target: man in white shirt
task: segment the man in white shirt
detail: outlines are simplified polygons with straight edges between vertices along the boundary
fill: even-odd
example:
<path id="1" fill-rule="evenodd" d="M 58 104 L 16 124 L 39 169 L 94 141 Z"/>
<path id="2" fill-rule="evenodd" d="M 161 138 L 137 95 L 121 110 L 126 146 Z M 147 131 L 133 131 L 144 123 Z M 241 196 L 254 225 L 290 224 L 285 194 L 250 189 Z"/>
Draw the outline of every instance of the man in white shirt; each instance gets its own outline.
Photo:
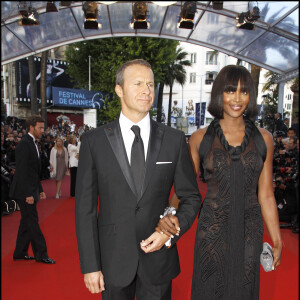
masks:
<path id="1" fill-rule="evenodd" d="M 102 292 L 102 300 L 134 300 L 136 294 L 137 300 L 170 300 L 172 287 L 171 282 L 180 272 L 176 242 L 180 236 L 190 228 L 200 208 L 201 200 L 184 133 L 151 120 L 149 113 L 154 100 L 154 77 L 150 64 L 144 60 L 138 59 L 123 64 L 117 71 L 115 90 L 121 101 L 121 113 L 119 118 L 111 123 L 82 134 L 77 175 L 75 205 L 76 229 L 81 269 L 86 287 L 93 293 Z M 180 207 L 177 212 L 180 228 L 180 234 L 172 239 L 170 247 L 164 246 L 170 236 L 154 231 L 161 216 L 168 204 L 169 195 L 173 184 L 180 199 Z M 98 204 L 100 209 L 97 215 Z"/>
<path id="2" fill-rule="evenodd" d="M 39 226 L 36 206 L 39 199 L 45 199 L 46 197 L 41 184 L 40 179 L 41 163 L 38 148 L 36 143 L 38 138 L 40 139 L 44 131 L 44 120 L 38 115 L 31 115 L 26 121 L 26 125 L 28 129 L 28 134 L 22 137 L 16 148 L 16 169 L 10 189 L 10 197 L 16 200 L 21 210 L 21 219 L 16 243 L 16 247 L 13 256 L 13 260 L 34 260 L 47 264 L 55 264 L 54 260 L 48 257 L 45 239 Z M 28 255 L 29 244 L 31 244 L 34 255 L 34 257 Z"/>

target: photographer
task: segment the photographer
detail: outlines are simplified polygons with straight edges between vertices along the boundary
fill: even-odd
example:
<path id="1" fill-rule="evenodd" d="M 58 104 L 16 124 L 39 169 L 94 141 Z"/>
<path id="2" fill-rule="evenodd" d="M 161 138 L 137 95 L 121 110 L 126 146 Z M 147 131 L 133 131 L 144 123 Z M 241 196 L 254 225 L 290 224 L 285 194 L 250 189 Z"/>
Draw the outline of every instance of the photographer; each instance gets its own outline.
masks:
<path id="1" fill-rule="evenodd" d="M 288 139 L 281 140 L 281 133 L 275 139 L 275 146 L 273 166 L 273 173 L 276 173 L 274 184 L 274 191 L 279 213 L 280 221 L 285 222 L 289 222 L 289 224 L 282 224 L 281 227 L 292 227 L 294 233 L 299 233 L 299 221 L 298 216 L 299 208 L 298 183 L 299 179 L 298 174 L 298 160 L 297 137 L 292 137 Z"/>
<path id="2" fill-rule="evenodd" d="M 286 186 L 285 186 L 283 177 L 281 174 L 277 174 L 276 176 L 275 174 L 275 179 L 273 182 L 273 186 L 276 203 L 278 210 L 279 216 L 279 220 L 285 222 L 289 222 L 291 221 L 291 217 L 289 216 L 287 203 L 285 199 L 285 192 Z"/>
<path id="3" fill-rule="evenodd" d="M 7 159 L 9 164 L 15 164 L 15 152 L 16 144 L 13 140 L 12 142 L 10 142 L 6 144 L 7 146 Z"/>
<path id="4" fill-rule="evenodd" d="M 15 169 L 9 166 L 7 160 L 6 151 L 2 146 L 1 148 L 1 211 L 2 215 L 6 215 L 11 213 L 15 211 L 17 207 L 15 201 L 10 199 L 9 194 L 9 190 L 12 178 L 14 174 Z"/>
<path id="5" fill-rule="evenodd" d="M 275 131 L 282 131 L 284 132 L 284 136 L 287 136 L 287 129 L 288 129 L 286 125 L 284 123 L 282 119 L 282 117 L 281 113 L 277 113 L 274 115 L 275 123 Z"/>

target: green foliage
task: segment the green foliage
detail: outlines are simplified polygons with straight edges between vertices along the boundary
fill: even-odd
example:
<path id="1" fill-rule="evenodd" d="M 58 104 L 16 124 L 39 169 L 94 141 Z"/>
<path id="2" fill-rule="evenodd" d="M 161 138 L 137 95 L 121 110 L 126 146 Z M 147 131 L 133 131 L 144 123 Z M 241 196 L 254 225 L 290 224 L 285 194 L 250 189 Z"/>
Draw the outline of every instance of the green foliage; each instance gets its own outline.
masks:
<path id="1" fill-rule="evenodd" d="M 278 98 L 279 86 L 280 85 L 276 84 L 276 79 L 277 79 L 279 75 L 271 71 L 268 71 L 264 77 L 268 79 L 262 90 L 264 92 L 268 91 L 268 93 L 264 95 L 264 99 L 261 104 L 265 106 L 263 116 L 262 115 L 264 122 L 264 127 L 270 131 L 273 132 L 274 126 L 274 119 L 266 116 L 275 116 L 273 115 L 277 112 L 278 104 Z"/>
<path id="2" fill-rule="evenodd" d="M 167 66 L 165 70 L 165 76 L 164 83 L 170 87 L 169 97 L 168 118 L 168 123 L 167 121 L 168 126 L 171 126 L 171 116 L 172 96 L 172 91 L 173 85 L 175 81 L 182 85 L 184 85 L 184 84 L 186 80 L 186 71 L 184 67 L 187 66 L 191 66 L 191 64 L 190 60 L 186 59 L 188 53 L 184 51 L 180 46 L 176 51 L 176 54 L 173 61 L 168 65 Z"/>
<path id="3" fill-rule="evenodd" d="M 104 109 L 98 110 L 98 115 L 99 125 L 112 121 L 119 115 L 121 107 L 117 96 L 114 90 L 115 86 L 115 76 L 118 68 L 127 61 L 134 59 L 141 58 L 146 60 L 151 64 L 156 83 L 162 81 L 164 77 L 164 70 L 174 59 L 179 42 L 173 40 L 154 38 L 130 37 L 120 37 L 118 38 L 110 38 L 94 40 L 79 43 L 75 43 L 69 46 L 66 51 L 66 59 L 69 64 L 67 71 L 76 88 L 88 89 L 89 73 L 89 54 L 91 57 L 91 90 L 96 91 L 107 92 L 113 95 L 112 99 L 105 101 Z"/>

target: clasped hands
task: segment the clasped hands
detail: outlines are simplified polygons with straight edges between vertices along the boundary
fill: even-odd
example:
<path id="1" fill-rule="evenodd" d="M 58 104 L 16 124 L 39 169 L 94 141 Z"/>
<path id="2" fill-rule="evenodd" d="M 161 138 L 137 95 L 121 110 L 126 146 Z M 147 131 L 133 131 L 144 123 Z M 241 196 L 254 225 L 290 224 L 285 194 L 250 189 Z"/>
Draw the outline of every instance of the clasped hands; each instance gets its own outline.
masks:
<path id="1" fill-rule="evenodd" d="M 140 243 L 141 249 L 146 253 L 150 253 L 161 249 L 167 241 L 169 239 L 175 235 L 179 236 L 180 230 L 178 218 L 172 215 L 167 215 L 159 221 L 154 233 L 149 237 L 145 240 Z M 91 293 L 100 293 L 105 290 L 105 285 L 103 273 L 100 271 L 84 274 L 84 281 L 86 286 Z"/>
<path id="2" fill-rule="evenodd" d="M 169 214 L 164 217 L 159 221 L 154 233 L 149 237 L 145 240 L 143 240 L 140 244 L 141 248 L 145 253 L 149 253 L 160 250 L 171 237 L 172 239 L 175 235 L 179 236 L 180 230 L 178 218 L 176 216 Z"/>

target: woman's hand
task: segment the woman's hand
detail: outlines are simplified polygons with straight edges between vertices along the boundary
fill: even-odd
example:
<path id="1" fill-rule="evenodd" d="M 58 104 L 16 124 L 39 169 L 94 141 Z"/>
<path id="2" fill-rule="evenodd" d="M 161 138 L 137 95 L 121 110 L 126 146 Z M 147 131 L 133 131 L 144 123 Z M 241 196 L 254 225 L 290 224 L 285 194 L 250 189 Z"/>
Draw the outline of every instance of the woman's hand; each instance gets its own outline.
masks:
<path id="1" fill-rule="evenodd" d="M 177 217 L 173 215 L 169 214 L 164 217 L 159 221 L 157 226 L 155 230 L 160 233 L 162 234 L 166 234 L 168 237 L 172 237 L 175 235 L 179 236 L 180 230 L 179 222 Z"/>
<path id="2" fill-rule="evenodd" d="M 273 270 L 277 270 L 275 269 L 280 266 L 281 260 L 282 246 L 282 242 L 277 242 L 279 243 L 274 243 L 272 251 L 273 253 L 274 261 L 273 259 L 273 264 L 272 266 Z"/>

